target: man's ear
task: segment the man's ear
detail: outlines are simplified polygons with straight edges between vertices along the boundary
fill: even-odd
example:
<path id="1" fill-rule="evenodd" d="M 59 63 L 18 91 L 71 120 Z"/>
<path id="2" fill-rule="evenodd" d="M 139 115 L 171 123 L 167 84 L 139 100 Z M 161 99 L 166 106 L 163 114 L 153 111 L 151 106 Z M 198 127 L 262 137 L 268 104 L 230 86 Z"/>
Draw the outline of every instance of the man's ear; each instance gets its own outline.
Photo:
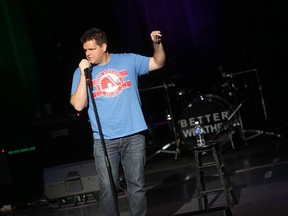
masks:
<path id="1" fill-rule="evenodd" d="M 104 43 L 103 42 L 102 47 L 103 52 L 107 52 L 107 45 L 108 44 Z"/>

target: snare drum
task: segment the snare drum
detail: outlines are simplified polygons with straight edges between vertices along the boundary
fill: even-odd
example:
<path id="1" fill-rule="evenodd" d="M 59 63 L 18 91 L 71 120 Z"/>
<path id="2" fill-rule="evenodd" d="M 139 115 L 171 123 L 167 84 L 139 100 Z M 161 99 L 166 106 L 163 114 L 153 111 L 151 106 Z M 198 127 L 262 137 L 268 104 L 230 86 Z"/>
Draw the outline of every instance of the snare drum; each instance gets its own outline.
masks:
<path id="1" fill-rule="evenodd" d="M 193 133 L 194 122 L 198 120 L 205 131 L 205 141 L 214 140 L 220 140 L 224 144 L 229 141 L 228 124 L 227 120 L 230 116 L 232 106 L 223 98 L 217 95 L 210 94 L 206 94 L 198 97 L 192 100 L 192 101 L 184 111 L 180 117 L 178 123 L 180 131 L 180 135 L 185 144 L 190 148 L 196 147 L 196 140 Z"/>

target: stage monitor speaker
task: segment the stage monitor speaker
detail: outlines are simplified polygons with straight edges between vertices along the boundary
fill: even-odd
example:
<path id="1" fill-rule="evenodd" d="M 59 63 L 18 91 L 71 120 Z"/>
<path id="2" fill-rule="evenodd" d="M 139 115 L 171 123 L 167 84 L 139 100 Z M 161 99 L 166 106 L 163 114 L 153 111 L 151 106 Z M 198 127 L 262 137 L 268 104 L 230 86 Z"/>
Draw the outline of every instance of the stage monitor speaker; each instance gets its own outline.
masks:
<path id="1" fill-rule="evenodd" d="M 232 216 L 232 213 L 229 207 L 224 206 L 222 207 L 216 207 L 204 210 L 200 210 L 192 212 L 187 212 L 178 214 L 174 214 L 174 216 L 191 216 L 195 215 L 200 216 Z"/>
<path id="2" fill-rule="evenodd" d="M 88 160 L 72 163 L 59 165 L 52 167 L 44 168 L 43 172 L 44 182 L 44 190 L 46 197 L 50 200 L 54 200 L 61 199 L 67 197 L 72 197 L 78 195 L 82 195 L 94 193 L 99 191 L 99 187 L 98 185 L 99 179 L 96 171 L 95 164 L 94 160 Z"/>

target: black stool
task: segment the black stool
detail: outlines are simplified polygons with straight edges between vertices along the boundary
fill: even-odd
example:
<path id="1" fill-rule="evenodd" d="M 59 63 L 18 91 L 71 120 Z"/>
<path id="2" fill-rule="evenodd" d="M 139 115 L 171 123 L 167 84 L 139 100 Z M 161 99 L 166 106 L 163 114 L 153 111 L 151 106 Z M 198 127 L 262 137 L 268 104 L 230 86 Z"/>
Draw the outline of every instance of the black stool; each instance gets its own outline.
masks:
<path id="1" fill-rule="evenodd" d="M 227 205 L 232 208 L 234 204 L 237 204 L 230 182 L 230 178 L 225 170 L 224 164 L 219 150 L 220 141 L 206 141 L 205 146 L 201 147 L 195 147 L 193 148 L 195 160 L 196 179 L 197 183 L 197 193 L 199 210 L 208 209 L 208 193 L 223 192 L 226 198 Z M 218 188 L 208 189 L 205 180 L 205 168 L 211 167 L 215 166 L 218 176 L 219 174 L 220 187 Z M 208 158 L 209 152 L 212 153 L 212 160 L 204 161 L 205 158 Z M 202 207 L 204 203 L 204 208 Z"/>

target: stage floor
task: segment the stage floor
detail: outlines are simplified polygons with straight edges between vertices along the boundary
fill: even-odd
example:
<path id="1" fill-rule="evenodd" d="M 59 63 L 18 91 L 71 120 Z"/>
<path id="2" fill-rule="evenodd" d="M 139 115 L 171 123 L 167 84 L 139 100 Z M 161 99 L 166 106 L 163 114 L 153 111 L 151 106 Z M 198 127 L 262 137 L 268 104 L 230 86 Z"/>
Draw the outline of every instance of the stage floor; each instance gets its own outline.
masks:
<path id="1" fill-rule="evenodd" d="M 274 136 L 263 134 L 246 142 L 247 145 L 236 142 L 234 151 L 229 144 L 223 147 L 222 154 L 225 166 L 228 171 L 238 203 L 232 207 L 229 208 L 234 216 L 241 216 L 245 215 L 262 216 L 269 215 L 278 216 L 287 215 L 288 209 L 288 145 L 286 137 L 281 138 Z M 175 160 L 175 145 L 171 145 L 167 150 L 171 150 L 172 153 L 161 152 L 157 154 L 154 153 L 162 148 L 164 144 L 156 146 L 147 146 L 147 156 L 151 156 L 147 162 L 146 173 L 147 192 L 148 210 L 147 215 L 151 216 L 172 215 L 191 213 L 198 211 L 198 203 L 195 196 L 196 184 L 194 165 L 194 158 L 192 152 L 183 144 L 180 145 L 180 155 Z M 10 211 L 2 211 L 2 215 L 21 216 L 64 216 L 93 216 L 98 215 L 98 201 L 87 204 L 80 204 L 73 206 L 56 208 L 52 208 L 44 196 L 27 204 Z M 124 185 L 124 189 L 118 197 L 120 216 L 129 216 L 127 198 Z M 223 194 L 210 194 L 212 201 L 209 203 L 210 208 L 227 206 Z M 211 175 L 208 180 L 211 185 L 219 180 L 215 175 Z M 215 215 L 208 213 L 204 215 Z"/>

